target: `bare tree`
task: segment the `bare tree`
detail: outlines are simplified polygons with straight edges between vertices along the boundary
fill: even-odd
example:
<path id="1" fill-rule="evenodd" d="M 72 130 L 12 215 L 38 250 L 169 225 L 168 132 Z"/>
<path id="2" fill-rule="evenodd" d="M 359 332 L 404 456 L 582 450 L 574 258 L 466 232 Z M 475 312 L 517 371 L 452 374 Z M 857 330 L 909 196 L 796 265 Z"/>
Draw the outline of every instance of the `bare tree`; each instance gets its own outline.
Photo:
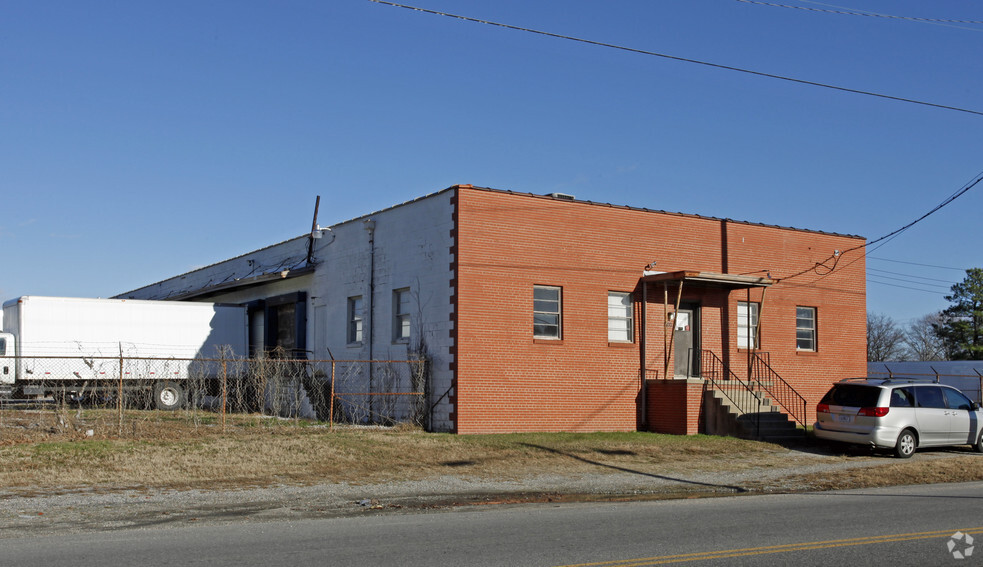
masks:
<path id="1" fill-rule="evenodd" d="M 942 313 L 932 313 L 910 322 L 904 331 L 904 344 L 909 358 L 918 361 L 938 361 L 947 360 L 943 342 L 936 330 L 942 321 Z"/>
<path id="2" fill-rule="evenodd" d="M 905 334 L 893 319 L 885 315 L 867 312 L 867 354 L 869 362 L 900 360 L 904 360 L 904 344 Z"/>

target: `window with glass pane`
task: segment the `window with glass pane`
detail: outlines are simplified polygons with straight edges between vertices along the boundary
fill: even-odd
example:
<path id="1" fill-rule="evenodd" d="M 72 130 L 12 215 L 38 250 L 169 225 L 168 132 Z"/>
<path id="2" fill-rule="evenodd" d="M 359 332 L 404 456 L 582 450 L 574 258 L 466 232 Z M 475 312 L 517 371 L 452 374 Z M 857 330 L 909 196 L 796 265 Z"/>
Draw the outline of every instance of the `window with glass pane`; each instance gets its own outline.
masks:
<path id="1" fill-rule="evenodd" d="M 738 301 L 738 348 L 758 348 L 758 329 L 759 307 L 758 303 Z"/>
<path id="2" fill-rule="evenodd" d="M 811 307 L 796 307 L 796 348 L 800 350 L 816 351 L 816 309 Z"/>
<path id="3" fill-rule="evenodd" d="M 348 298 L 348 324 L 347 343 L 358 343 L 362 342 L 363 330 L 363 304 L 361 295 Z"/>
<path id="4" fill-rule="evenodd" d="M 632 299 L 630 293 L 614 292 L 609 292 L 608 297 L 608 340 L 616 342 L 631 342 L 633 339 L 633 320 Z"/>
<path id="5" fill-rule="evenodd" d="M 393 291 L 393 342 L 408 341 L 410 336 L 410 290 L 406 288 Z"/>
<path id="6" fill-rule="evenodd" d="M 557 339 L 561 338 L 561 288 L 548 286 L 534 286 L 534 337 L 541 338 L 550 338 Z"/>

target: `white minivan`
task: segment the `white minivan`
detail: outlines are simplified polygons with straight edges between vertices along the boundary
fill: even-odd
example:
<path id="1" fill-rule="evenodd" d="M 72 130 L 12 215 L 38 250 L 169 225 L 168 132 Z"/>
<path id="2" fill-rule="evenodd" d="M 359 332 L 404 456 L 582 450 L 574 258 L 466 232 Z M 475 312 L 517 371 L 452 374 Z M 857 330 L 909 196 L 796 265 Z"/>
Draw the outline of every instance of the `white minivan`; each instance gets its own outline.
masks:
<path id="1" fill-rule="evenodd" d="M 978 404 L 953 387 L 936 383 L 909 379 L 881 379 L 866 378 L 843 380 L 833 385 L 817 406 L 817 421 L 814 426 L 815 437 L 821 439 L 893 449 L 898 458 L 909 458 L 920 447 L 959 445 L 971 445 L 977 452 L 983 452 L 982 430 L 983 414 Z"/>

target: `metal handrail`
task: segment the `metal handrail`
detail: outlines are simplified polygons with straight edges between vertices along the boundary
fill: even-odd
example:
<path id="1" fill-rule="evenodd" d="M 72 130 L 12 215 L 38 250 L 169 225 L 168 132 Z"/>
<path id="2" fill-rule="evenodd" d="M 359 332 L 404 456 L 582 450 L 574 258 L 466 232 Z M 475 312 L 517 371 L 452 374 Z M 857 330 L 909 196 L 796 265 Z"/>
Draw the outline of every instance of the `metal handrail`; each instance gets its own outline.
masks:
<path id="1" fill-rule="evenodd" d="M 713 351 L 703 349 L 701 357 L 701 372 L 705 389 L 709 388 L 719 392 L 734 406 L 742 413 L 755 413 L 755 436 L 760 435 L 760 418 L 763 402 L 761 398 L 748 383 L 737 376 L 729 368 Z"/>
<path id="2" fill-rule="evenodd" d="M 759 353 L 752 353 L 752 376 L 755 383 L 762 389 L 798 423 L 805 428 L 807 424 L 807 403 L 804 397 L 797 392 L 788 382 L 781 377 Z"/>

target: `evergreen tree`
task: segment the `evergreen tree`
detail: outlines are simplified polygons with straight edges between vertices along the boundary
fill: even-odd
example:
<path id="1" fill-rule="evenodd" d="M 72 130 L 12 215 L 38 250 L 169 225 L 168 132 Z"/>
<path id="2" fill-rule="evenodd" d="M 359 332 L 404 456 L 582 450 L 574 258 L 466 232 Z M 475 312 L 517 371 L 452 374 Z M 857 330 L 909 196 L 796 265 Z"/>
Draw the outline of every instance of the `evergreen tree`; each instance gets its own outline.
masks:
<path id="1" fill-rule="evenodd" d="M 983 268 L 972 268 L 967 270 L 965 279 L 961 282 L 953 285 L 951 289 L 952 293 L 944 298 L 952 304 L 942 312 L 942 320 L 936 327 L 937 333 L 944 343 L 946 352 L 950 360 L 983 360 Z"/>

